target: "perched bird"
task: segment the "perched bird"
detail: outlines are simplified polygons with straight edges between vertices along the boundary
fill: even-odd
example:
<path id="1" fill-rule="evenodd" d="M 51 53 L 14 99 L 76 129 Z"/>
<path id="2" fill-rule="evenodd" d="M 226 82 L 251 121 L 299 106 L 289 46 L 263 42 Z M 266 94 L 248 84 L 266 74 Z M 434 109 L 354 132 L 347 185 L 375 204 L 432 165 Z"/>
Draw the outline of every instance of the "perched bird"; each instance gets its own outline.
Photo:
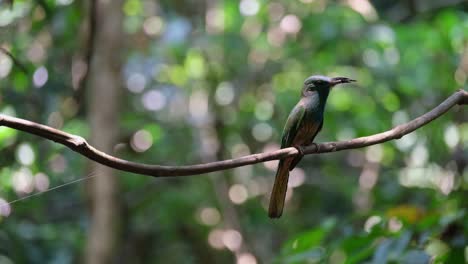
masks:
<path id="1" fill-rule="evenodd" d="M 269 209 L 269 217 L 274 218 L 279 218 L 283 210 L 288 183 L 289 173 L 298 163 L 302 159 L 303 155 L 302 146 L 310 145 L 322 127 L 323 123 L 324 108 L 331 88 L 338 84 L 355 82 L 355 80 L 344 77 L 338 77 L 332 78 L 324 76 L 314 75 L 306 79 L 302 91 L 301 98 L 289 115 L 283 131 L 282 137 L 281 148 L 296 147 L 300 154 L 294 157 L 287 158 L 280 160 L 277 171 L 271 195 Z"/>

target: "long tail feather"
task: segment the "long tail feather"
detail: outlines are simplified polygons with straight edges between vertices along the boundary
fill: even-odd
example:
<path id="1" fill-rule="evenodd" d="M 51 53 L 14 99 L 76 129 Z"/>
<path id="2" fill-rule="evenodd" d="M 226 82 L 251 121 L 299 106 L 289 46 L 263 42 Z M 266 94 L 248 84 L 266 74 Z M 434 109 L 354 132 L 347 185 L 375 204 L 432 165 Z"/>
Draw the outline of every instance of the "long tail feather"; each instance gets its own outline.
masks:
<path id="1" fill-rule="evenodd" d="M 286 194 L 288 184 L 289 172 L 290 163 L 293 162 L 291 158 L 285 160 L 281 160 L 279 163 L 271 195 L 269 207 L 269 218 L 278 218 L 282 215 Z"/>

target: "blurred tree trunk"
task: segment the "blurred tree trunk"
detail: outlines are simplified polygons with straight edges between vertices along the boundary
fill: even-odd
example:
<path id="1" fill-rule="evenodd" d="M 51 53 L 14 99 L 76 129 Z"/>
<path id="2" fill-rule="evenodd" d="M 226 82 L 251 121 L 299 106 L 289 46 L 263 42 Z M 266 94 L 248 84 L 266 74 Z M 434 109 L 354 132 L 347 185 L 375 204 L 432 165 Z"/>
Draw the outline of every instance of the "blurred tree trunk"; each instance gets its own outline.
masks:
<path id="1" fill-rule="evenodd" d="M 112 153 L 117 140 L 119 128 L 119 108 L 120 70 L 121 66 L 120 57 L 120 44 L 122 40 L 122 0 L 108 1 L 98 0 L 95 4 L 96 24 L 94 42 L 94 49 L 88 76 L 87 90 L 89 105 L 88 114 L 91 130 L 91 144 L 107 153 Z M 121 208 L 118 193 L 118 182 L 113 170 L 107 167 L 93 163 L 92 171 L 96 172 L 97 176 L 88 186 L 88 191 L 90 199 L 90 224 L 85 259 L 85 263 L 96 264 L 111 263 L 115 258 L 115 250 L 118 246 L 120 230 L 119 223 Z"/>

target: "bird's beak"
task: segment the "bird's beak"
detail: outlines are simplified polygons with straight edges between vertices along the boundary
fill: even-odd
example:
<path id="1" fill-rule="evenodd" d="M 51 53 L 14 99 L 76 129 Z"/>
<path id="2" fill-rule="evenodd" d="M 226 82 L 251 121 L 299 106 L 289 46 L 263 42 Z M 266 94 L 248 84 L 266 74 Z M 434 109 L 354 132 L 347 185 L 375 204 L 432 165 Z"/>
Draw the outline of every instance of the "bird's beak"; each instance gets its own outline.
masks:
<path id="1" fill-rule="evenodd" d="M 345 77 L 335 77 L 331 79 L 331 83 L 334 85 L 345 83 L 357 82 L 356 81 L 356 80 Z"/>

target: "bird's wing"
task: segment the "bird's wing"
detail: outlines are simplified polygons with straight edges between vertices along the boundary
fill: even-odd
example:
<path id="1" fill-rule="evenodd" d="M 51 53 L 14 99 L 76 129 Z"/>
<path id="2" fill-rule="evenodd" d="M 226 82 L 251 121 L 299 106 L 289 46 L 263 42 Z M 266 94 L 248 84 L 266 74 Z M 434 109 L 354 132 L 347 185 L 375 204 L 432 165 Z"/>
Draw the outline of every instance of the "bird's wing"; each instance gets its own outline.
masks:
<path id="1" fill-rule="evenodd" d="M 281 148 L 285 148 L 291 146 L 296 135 L 303 121 L 305 114 L 306 110 L 304 106 L 300 104 L 297 104 L 293 109 L 288 117 L 287 121 L 283 130 L 282 141 Z"/>
<path id="2" fill-rule="evenodd" d="M 309 143 L 308 141 L 306 145 L 310 145 L 312 143 L 316 136 L 321 130 L 323 126 L 323 119 L 322 119 L 317 130 L 316 131 L 314 135 L 310 138 Z"/>

